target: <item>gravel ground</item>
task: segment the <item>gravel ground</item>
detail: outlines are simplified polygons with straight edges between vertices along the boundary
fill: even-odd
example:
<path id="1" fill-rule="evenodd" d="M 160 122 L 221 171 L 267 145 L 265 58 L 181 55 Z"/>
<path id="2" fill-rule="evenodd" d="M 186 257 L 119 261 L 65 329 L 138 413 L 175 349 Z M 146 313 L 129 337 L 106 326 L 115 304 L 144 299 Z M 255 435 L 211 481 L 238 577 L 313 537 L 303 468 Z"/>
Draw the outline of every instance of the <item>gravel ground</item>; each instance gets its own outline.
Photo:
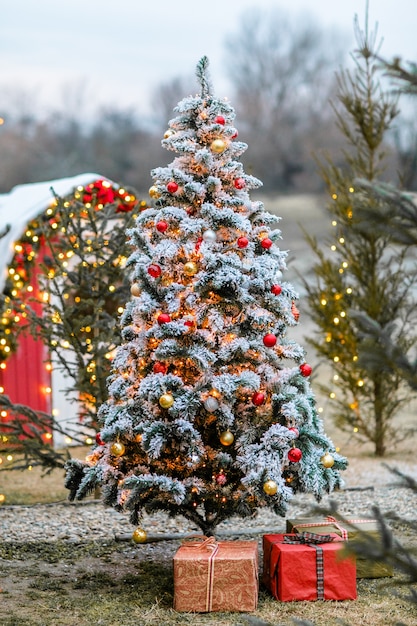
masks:
<path id="1" fill-rule="evenodd" d="M 133 529 L 127 516 L 105 507 L 98 500 L 87 500 L 81 503 L 58 502 L 46 505 L 16 506 L 1 506 L 0 511 L 0 537 L 3 542 L 20 541 L 50 541 L 61 540 L 70 541 L 111 540 L 115 538 L 128 539 Z M 348 517 L 373 517 L 372 508 L 375 504 L 384 513 L 393 512 L 404 520 L 416 520 L 417 506 L 417 493 L 404 486 L 400 478 L 379 461 L 374 459 L 364 459 L 355 461 L 344 473 L 345 487 L 324 498 L 319 505 L 326 509 L 331 501 L 336 502 L 341 515 Z M 285 531 L 285 520 L 267 510 L 261 510 L 255 518 L 247 519 L 235 518 L 218 525 L 219 534 L 260 533 L 269 531 L 280 532 Z M 151 537 L 156 535 L 159 539 L 183 533 L 201 532 L 182 517 L 170 519 L 163 512 L 149 516 L 145 516 L 141 525 Z M 317 503 L 310 495 L 298 494 L 288 509 L 287 518 L 306 516 Z M 388 465 L 417 481 L 417 463 L 395 463 Z"/>

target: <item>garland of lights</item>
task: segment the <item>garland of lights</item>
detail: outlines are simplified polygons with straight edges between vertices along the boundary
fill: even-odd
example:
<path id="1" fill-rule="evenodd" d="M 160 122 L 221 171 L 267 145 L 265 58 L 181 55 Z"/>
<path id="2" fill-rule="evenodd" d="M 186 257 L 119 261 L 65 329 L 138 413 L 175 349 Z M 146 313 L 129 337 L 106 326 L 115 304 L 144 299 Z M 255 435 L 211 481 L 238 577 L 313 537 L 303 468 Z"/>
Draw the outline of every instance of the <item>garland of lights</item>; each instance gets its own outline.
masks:
<path id="1" fill-rule="evenodd" d="M 14 254 L 7 268 L 7 276 L 4 290 L 0 297 L 0 370 L 6 370 L 8 360 L 18 349 L 18 336 L 27 318 L 26 303 L 33 294 L 32 278 L 36 263 L 48 238 L 52 241 L 54 248 L 62 258 L 70 258 L 73 253 L 70 243 L 64 235 L 66 229 L 62 224 L 60 211 L 77 212 L 81 218 L 90 210 L 99 211 L 109 204 L 115 205 L 115 212 L 121 214 L 130 212 L 136 209 L 143 210 L 148 204 L 144 201 L 139 201 L 134 193 L 103 179 L 99 179 L 87 185 L 76 187 L 72 193 L 62 199 L 54 198 L 46 210 L 28 223 L 25 231 L 14 244 Z M 48 274 L 52 276 L 55 270 L 50 263 L 47 267 Z M 0 421 L 8 417 L 7 411 L 0 411 Z M 45 226 L 50 228 L 51 237 L 45 237 Z M 41 436 L 46 440 L 51 440 L 51 433 L 45 433 Z M 48 361 L 44 366 L 49 372 L 53 366 Z M 7 390 L 0 384 L 0 394 L 6 394 Z M 5 461 L 13 462 L 13 455 L 9 454 Z M 47 386 L 44 393 L 51 393 L 51 389 Z M 4 435 L 1 439 L 6 444 L 8 438 Z M 47 257 L 42 260 L 47 264 Z M 4 462 L 0 456 L 0 464 Z"/>
<path id="2" fill-rule="evenodd" d="M 7 360 L 17 349 L 16 328 L 25 320 L 25 301 L 31 294 L 33 290 L 31 279 L 35 262 L 41 247 L 44 243 L 44 227 L 47 222 L 52 232 L 60 233 L 60 217 L 57 200 L 53 200 L 45 212 L 29 222 L 23 235 L 15 242 L 14 247 L 15 252 L 7 269 L 7 279 L 0 302 L 0 368 L 5 369 Z M 116 213 L 124 213 L 132 211 L 137 205 L 138 201 L 134 194 L 105 180 L 97 180 L 85 186 L 79 186 L 68 196 L 64 200 L 63 205 L 65 209 L 80 207 L 81 202 L 86 209 L 93 208 L 98 211 L 108 204 L 117 203 Z M 64 237 L 58 236 L 54 242 L 62 254 L 67 255 L 71 253 Z M 146 207 L 146 202 L 140 202 L 141 207 Z M 49 271 L 54 272 L 52 266 Z"/>

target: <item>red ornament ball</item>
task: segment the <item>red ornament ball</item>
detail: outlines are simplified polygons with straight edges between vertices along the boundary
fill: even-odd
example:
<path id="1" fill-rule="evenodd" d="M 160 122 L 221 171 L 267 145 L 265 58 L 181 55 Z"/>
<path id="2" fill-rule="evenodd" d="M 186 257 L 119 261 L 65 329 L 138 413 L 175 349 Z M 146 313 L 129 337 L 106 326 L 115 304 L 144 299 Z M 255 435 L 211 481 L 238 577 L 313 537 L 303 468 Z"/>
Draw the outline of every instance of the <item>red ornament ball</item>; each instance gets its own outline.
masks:
<path id="1" fill-rule="evenodd" d="M 309 377 L 312 372 L 312 368 L 309 364 L 305 363 L 301 365 L 300 366 L 299 368 L 301 373 L 304 377 Z"/>
<path id="2" fill-rule="evenodd" d="M 235 132 L 231 137 L 231 139 L 236 139 L 238 136 L 238 132 L 236 129 Z"/>
<path id="3" fill-rule="evenodd" d="M 266 347 L 272 347 L 276 345 L 277 341 L 277 339 L 275 335 L 271 333 L 268 334 L 263 337 L 263 342 Z"/>
<path id="4" fill-rule="evenodd" d="M 252 402 L 255 406 L 259 406 L 263 404 L 265 400 L 265 394 L 262 392 L 255 392 L 252 397 Z"/>
<path id="5" fill-rule="evenodd" d="M 239 177 L 234 180 L 234 185 L 236 189 L 243 189 L 246 187 L 246 183 L 244 179 L 240 177 Z"/>
<path id="6" fill-rule="evenodd" d="M 248 246 L 249 240 L 245 237 L 239 237 L 237 241 L 237 244 L 239 248 L 244 248 Z"/>
<path id="7" fill-rule="evenodd" d="M 302 457 L 302 452 L 299 448 L 295 447 L 292 447 L 288 452 L 288 458 L 291 462 L 295 463 L 299 462 Z"/>
<path id="8" fill-rule="evenodd" d="M 280 295 L 282 291 L 282 287 L 280 285 L 276 284 L 273 284 L 271 288 L 271 292 L 275 295 Z"/>
<path id="9" fill-rule="evenodd" d="M 273 244 L 272 240 L 268 238 L 264 238 L 261 242 L 261 246 L 265 249 L 269 249 Z"/>
<path id="10" fill-rule="evenodd" d="M 167 371 L 167 366 L 165 363 L 161 362 L 155 362 L 154 366 L 153 367 L 153 372 L 156 373 L 160 373 L 165 374 Z"/>
<path id="11" fill-rule="evenodd" d="M 299 430 L 295 427 L 289 427 L 288 430 L 294 434 L 294 438 L 298 438 L 299 436 Z"/>
<path id="12" fill-rule="evenodd" d="M 161 275 L 162 271 L 159 265 L 155 264 L 151 264 L 148 268 L 147 270 L 148 274 L 154 278 L 158 278 Z"/>
<path id="13" fill-rule="evenodd" d="M 101 438 L 101 437 L 100 433 L 96 433 L 95 438 L 96 444 L 101 446 L 104 445 L 105 445 L 105 443 Z"/>
<path id="14" fill-rule="evenodd" d="M 157 319 L 158 324 L 162 325 L 171 321 L 171 316 L 168 314 L 163 313 L 159 315 Z"/>
<path id="15" fill-rule="evenodd" d="M 178 184 L 174 181 L 170 181 L 167 185 L 166 187 L 168 192 L 171 193 L 175 193 L 178 189 Z"/>
<path id="16" fill-rule="evenodd" d="M 164 233 L 168 228 L 168 224 L 166 221 L 160 220 L 162 221 L 158 221 L 156 225 L 156 228 L 159 232 Z"/>
<path id="17" fill-rule="evenodd" d="M 221 115 L 217 115 L 214 120 L 214 122 L 221 125 L 225 125 L 225 118 Z"/>
<path id="18" fill-rule="evenodd" d="M 226 484 L 227 480 L 227 479 L 224 473 L 219 473 L 215 478 L 217 484 L 222 485 Z"/>

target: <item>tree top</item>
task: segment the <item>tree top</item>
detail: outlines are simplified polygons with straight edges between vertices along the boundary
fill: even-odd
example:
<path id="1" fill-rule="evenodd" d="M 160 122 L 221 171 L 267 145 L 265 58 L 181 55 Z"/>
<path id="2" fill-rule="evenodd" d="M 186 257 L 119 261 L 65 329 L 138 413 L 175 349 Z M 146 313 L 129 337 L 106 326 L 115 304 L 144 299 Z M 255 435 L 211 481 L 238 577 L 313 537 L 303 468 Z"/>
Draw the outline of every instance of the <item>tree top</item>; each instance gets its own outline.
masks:
<path id="1" fill-rule="evenodd" d="M 198 63 L 196 69 L 196 73 L 198 80 L 201 85 L 201 97 L 204 98 L 210 96 L 212 93 L 212 86 L 210 76 L 208 70 L 209 60 L 207 56 L 203 56 Z"/>

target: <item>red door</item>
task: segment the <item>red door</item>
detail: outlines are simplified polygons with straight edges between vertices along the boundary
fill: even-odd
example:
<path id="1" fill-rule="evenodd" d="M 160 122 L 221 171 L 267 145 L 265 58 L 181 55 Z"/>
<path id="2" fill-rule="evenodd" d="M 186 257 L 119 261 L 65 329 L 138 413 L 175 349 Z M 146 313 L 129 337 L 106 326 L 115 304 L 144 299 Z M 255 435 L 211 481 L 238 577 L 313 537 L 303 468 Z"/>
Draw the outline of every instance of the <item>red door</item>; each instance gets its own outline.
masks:
<path id="1" fill-rule="evenodd" d="M 51 401 L 51 375 L 47 350 L 43 343 L 31 335 L 27 330 L 23 330 L 19 337 L 18 350 L 7 359 L 5 369 L 0 369 L 0 388 L 3 388 L 3 393 L 9 397 L 12 403 L 25 405 L 36 411 L 40 411 L 50 415 L 52 410 Z M 30 282 L 34 294 L 38 289 L 38 282 L 37 278 L 40 272 L 39 268 L 35 266 Z M 16 417 L 3 412 L 0 416 L 0 430 L 7 431 L 7 429 L 1 429 L 1 424 L 5 424 Z M 52 441 L 50 428 L 41 434 L 45 441 Z M 38 314 L 41 310 L 41 304 L 31 304 Z M 38 258 L 43 258 L 44 250 L 40 249 Z"/>

